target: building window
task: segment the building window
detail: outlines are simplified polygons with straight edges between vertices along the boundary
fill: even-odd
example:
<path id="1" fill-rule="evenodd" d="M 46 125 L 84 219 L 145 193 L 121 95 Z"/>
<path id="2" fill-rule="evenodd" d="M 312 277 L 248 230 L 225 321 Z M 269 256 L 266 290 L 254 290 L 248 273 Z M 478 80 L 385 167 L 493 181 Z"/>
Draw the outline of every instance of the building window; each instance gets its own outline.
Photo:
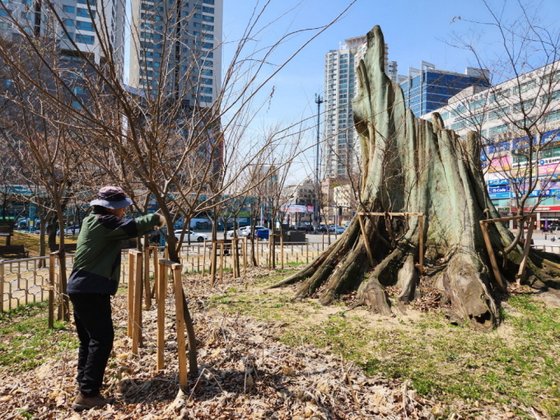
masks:
<path id="1" fill-rule="evenodd" d="M 64 5 L 63 6 L 63 11 L 64 13 L 73 14 L 76 12 L 76 8 L 74 6 Z"/>
<path id="2" fill-rule="evenodd" d="M 90 16 L 90 11 L 86 9 L 82 8 L 77 8 L 77 16 L 81 17 L 92 18 L 92 19 L 95 18 L 95 11 L 92 10 Z"/>
<path id="3" fill-rule="evenodd" d="M 94 43 L 94 36 L 80 34 L 76 34 L 75 39 L 76 42 L 79 43 L 91 45 L 95 44 Z"/>
<path id="4" fill-rule="evenodd" d="M 91 7 L 95 7 L 96 5 L 96 0 L 77 0 L 77 3 L 81 4 L 85 4 L 91 6 Z"/>
<path id="5" fill-rule="evenodd" d="M 93 23 L 91 22 L 80 21 L 76 21 L 76 28 L 80 30 L 94 31 Z"/>

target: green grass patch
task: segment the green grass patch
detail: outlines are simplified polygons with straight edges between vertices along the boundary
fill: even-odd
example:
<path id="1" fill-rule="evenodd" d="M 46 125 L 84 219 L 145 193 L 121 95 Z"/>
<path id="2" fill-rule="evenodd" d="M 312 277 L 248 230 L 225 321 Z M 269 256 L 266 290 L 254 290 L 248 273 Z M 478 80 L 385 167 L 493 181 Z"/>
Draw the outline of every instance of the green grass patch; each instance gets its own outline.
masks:
<path id="1" fill-rule="evenodd" d="M 19 231 L 15 231 L 11 241 L 15 245 L 24 245 L 26 250 L 29 251 L 31 256 L 38 256 L 40 248 L 40 234 L 28 233 Z M 65 236 L 65 243 L 68 244 L 77 243 L 77 236 Z M 47 249 L 47 256 L 49 251 Z M 57 241 L 59 240 L 57 236 Z"/>
<path id="2" fill-rule="evenodd" d="M 50 358 L 55 357 L 62 351 L 77 348 L 78 344 L 74 331 L 66 324 L 56 321 L 52 330 L 48 330 L 48 320 L 47 307 L 45 303 L 24 306 L 0 316 L 0 368 L 9 368 L 10 372 L 30 370 L 40 365 Z"/>
<path id="3" fill-rule="evenodd" d="M 281 340 L 291 346 L 310 344 L 325 348 L 361 366 L 367 374 L 409 380 L 420 394 L 431 396 L 450 404 L 457 399 L 515 406 L 535 407 L 552 418 L 560 417 L 560 310 L 548 308 L 542 303 L 529 296 L 512 296 L 504 310 L 504 323 L 498 330 L 489 332 L 477 331 L 467 325 L 452 326 L 440 313 L 423 314 L 420 319 L 413 322 L 370 316 L 357 311 L 346 311 L 339 306 L 324 307 L 312 300 L 292 301 L 293 289 L 267 290 L 266 286 L 285 278 L 289 273 L 281 273 L 259 279 L 254 290 L 228 289 L 224 294 L 212 297 L 211 302 L 217 310 L 250 316 L 263 321 L 281 320 L 284 324 Z M 520 409 L 515 413 L 524 418 L 528 414 Z"/>

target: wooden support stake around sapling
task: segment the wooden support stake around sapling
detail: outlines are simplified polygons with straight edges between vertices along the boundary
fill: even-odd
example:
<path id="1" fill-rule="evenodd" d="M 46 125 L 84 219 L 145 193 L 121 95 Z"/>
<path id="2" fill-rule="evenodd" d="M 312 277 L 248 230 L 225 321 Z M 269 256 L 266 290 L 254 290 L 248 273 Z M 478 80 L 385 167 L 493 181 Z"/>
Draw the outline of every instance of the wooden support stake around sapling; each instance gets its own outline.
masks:
<path id="1" fill-rule="evenodd" d="M 516 282 L 518 286 L 520 286 L 522 278 L 525 272 L 528 258 L 531 246 L 532 235 L 533 231 L 534 223 L 534 216 L 530 216 L 528 223 L 528 227 L 527 234 L 523 250 L 523 255 L 518 271 L 516 275 Z M 523 221 L 521 224 L 521 228 L 523 228 Z"/>
<path id="2" fill-rule="evenodd" d="M 160 371 L 164 369 L 164 359 L 165 337 L 165 309 L 167 286 L 167 268 L 162 259 L 157 266 L 158 275 L 156 279 L 157 289 L 157 370 Z"/>
<path id="3" fill-rule="evenodd" d="M 149 274 L 150 270 L 150 249 L 148 245 L 145 245 L 144 252 L 144 265 L 143 269 L 144 275 L 143 277 L 144 281 L 144 303 L 146 310 L 151 310 L 151 291 Z M 147 237 L 144 243 L 148 243 Z"/>
<path id="4" fill-rule="evenodd" d="M 127 289 L 128 318 L 127 333 L 128 337 L 132 338 L 133 334 L 133 324 L 134 292 L 134 278 L 135 268 L 134 251 L 130 250 L 128 254 L 128 291 Z"/>
<path id="5" fill-rule="evenodd" d="M 177 345 L 179 369 L 179 384 L 182 390 L 186 389 L 187 383 L 186 349 L 185 332 L 184 308 L 182 287 L 181 274 L 181 270 L 182 268 L 180 264 L 173 264 L 172 266 L 174 283 L 174 289 L 176 309 L 176 323 Z"/>
<path id="6" fill-rule="evenodd" d="M 501 275 L 492 246 L 487 226 L 488 220 L 481 220 L 479 223 L 482 231 L 483 237 L 492 269 L 494 274 L 495 279 L 500 288 L 504 291 L 507 289 Z"/>
<path id="7" fill-rule="evenodd" d="M 49 256 L 49 291 L 48 296 L 49 296 L 48 319 L 48 328 L 53 330 L 54 326 L 54 317 L 55 295 L 55 274 L 56 254 L 52 252 Z"/>
<path id="8" fill-rule="evenodd" d="M 134 302 L 133 305 L 133 317 L 132 340 L 132 353 L 137 355 L 139 346 L 142 339 L 142 297 L 143 281 L 142 277 L 143 257 L 142 259 L 143 253 L 135 250 L 134 260 L 135 258 L 135 273 L 133 285 Z"/>

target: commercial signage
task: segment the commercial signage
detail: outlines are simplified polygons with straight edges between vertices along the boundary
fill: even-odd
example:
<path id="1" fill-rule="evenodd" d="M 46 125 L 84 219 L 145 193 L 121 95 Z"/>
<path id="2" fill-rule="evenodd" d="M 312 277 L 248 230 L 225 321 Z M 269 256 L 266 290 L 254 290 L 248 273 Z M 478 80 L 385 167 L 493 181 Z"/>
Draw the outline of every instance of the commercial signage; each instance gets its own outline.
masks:
<path id="1" fill-rule="evenodd" d="M 508 186 L 502 186 L 498 187 L 492 187 L 488 188 L 488 190 L 490 194 L 497 193 L 509 192 L 510 191 L 510 187 Z"/>
<path id="2" fill-rule="evenodd" d="M 282 211 L 283 211 L 287 213 L 313 213 L 313 206 L 305 205 L 287 204 L 289 205 L 286 205 L 282 206 Z"/>

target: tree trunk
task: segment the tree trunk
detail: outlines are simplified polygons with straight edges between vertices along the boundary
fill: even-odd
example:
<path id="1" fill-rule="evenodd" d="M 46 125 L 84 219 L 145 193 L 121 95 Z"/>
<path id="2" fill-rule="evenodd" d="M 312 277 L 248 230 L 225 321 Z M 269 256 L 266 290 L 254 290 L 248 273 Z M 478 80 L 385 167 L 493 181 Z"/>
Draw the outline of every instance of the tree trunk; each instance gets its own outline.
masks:
<path id="1" fill-rule="evenodd" d="M 464 140 L 444 127 L 440 117 L 436 113 L 431 122 L 416 118 L 406 106 L 401 88 L 388 79 L 383 70 L 385 44 L 380 28 L 376 27 L 367 34 L 367 51 L 358 68 L 359 90 L 353 104 L 355 125 L 360 137 L 362 187 L 360 194 L 361 212 L 365 213 L 363 230 L 357 216 L 341 237 L 308 267 L 276 286 L 300 282 L 297 297 L 318 296 L 322 303 L 329 303 L 342 293 L 357 290 L 356 304 L 363 304 L 382 314 L 391 313 L 391 303 L 384 288 L 392 285 L 400 289 L 397 298 L 400 302 L 408 302 L 418 295 L 420 274 L 415 266 L 418 256 L 419 234 L 424 238 L 427 269 L 422 281 L 440 288 L 450 305 L 453 318 L 470 321 L 490 328 L 499 322 L 498 302 L 503 292 L 493 277 L 479 224 L 480 220 L 499 216 L 487 194 L 481 170 L 479 141 L 472 132 Z M 532 251 L 528 263 L 530 281 L 558 287 L 560 274 L 559 258 Z M 513 280 L 522 255 L 522 248 L 518 246 L 509 254 L 497 252 L 498 261 L 506 279 Z M 488 226 L 493 248 L 502 251 L 513 241 L 513 235 L 501 224 Z M 367 216 L 368 212 L 422 213 L 426 222 L 419 225 L 417 217 L 412 216 L 398 224 L 378 216 Z M 368 257 L 368 247 L 371 251 L 373 261 Z"/>
<path id="2" fill-rule="evenodd" d="M 188 301 L 183 286 L 181 289 L 181 297 L 183 301 L 183 314 L 185 322 L 185 326 L 187 334 L 188 344 L 189 374 L 190 378 L 195 378 L 198 374 L 197 352 L 195 331 L 194 328 L 194 322 L 190 314 L 188 306 Z M 171 217 L 166 218 L 168 228 L 166 238 L 169 260 L 180 264 L 179 251 L 180 253 L 180 245 L 176 246 L 177 241 L 175 237 L 171 222 Z M 167 216 L 171 216 L 168 213 Z"/>

